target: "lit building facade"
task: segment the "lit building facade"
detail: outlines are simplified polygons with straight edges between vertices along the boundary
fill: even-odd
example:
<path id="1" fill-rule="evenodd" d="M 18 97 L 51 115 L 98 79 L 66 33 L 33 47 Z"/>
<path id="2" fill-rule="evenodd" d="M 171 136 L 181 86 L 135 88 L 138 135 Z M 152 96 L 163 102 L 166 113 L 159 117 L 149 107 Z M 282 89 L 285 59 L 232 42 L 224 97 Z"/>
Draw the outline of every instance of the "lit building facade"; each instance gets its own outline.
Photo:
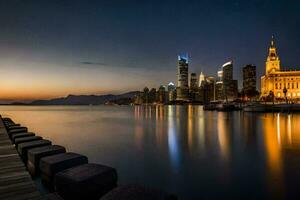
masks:
<path id="1" fill-rule="evenodd" d="M 280 61 L 279 57 L 277 53 L 274 40 L 272 36 L 271 44 L 269 48 L 269 53 L 266 62 L 266 71 L 265 75 L 261 77 L 261 97 L 266 97 L 273 92 L 275 99 L 283 99 L 286 97 L 291 100 L 300 100 L 300 71 L 285 71 L 281 70 Z"/>
<path id="2" fill-rule="evenodd" d="M 174 83 L 170 82 L 168 85 L 168 98 L 169 102 L 172 102 L 176 100 L 176 87 Z"/>
<path id="3" fill-rule="evenodd" d="M 201 72 L 199 76 L 199 87 L 201 87 L 202 83 L 205 82 L 205 75 Z"/>
<path id="4" fill-rule="evenodd" d="M 177 87 L 176 92 L 177 90 L 177 95 L 176 100 L 181 101 L 189 101 L 189 96 L 188 77 L 188 55 L 179 55 L 178 58 L 178 63 L 177 82 Z"/>
<path id="5" fill-rule="evenodd" d="M 256 66 L 250 64 L 243 67 L 243 91 L 246 96 L 246 97 L 250 98 L 256 95 Z"/>
<path id="6" fill-rule="evenodd" d="M 238 91 L 238 87 L 237 80 L 233 80 L 233 62 L 231 61 L 226 63 L 222 65 L 223 75 L 223 89 L 224 95 L 226 100 L 231 100 L 231 101 L 236 99 L 237 97 Z"/>

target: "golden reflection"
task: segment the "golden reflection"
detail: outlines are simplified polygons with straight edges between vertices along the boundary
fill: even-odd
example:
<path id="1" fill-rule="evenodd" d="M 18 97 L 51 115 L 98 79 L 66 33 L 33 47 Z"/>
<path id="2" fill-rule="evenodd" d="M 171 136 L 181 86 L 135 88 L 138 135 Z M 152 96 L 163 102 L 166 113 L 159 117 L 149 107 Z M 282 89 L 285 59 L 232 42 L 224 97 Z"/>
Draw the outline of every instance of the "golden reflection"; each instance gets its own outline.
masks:
<path id="1" fill-rule="evenodd" d="M 282 196 L 283 194 L 279 192 L 281 192 L 283 188 L 283 178 L 282 163 L 281 142 L 281 127 L 280 114 L 277 114 L 274 118 L 270 115 L 265 117 L 265 122 L 263 128 L 265 138 L 265 142 L 267 155 L 267 163 L 269 175 L 270 189 L 273 197 L 274 196 L 280 195 L 278 197 Z"/>
<path id="2" fill-rule="evenodd" d="M 227 160 L 229 156 L 229 145 L 228 132 L 225 130 L 228 130 L 226 126 L 226 118 L 224 118 L 224 113 L 220 112 L 218 114 L 217 129 L 218 127 L 218 139 L 220 147 L 222 159 Z"/>
<path id="3" fill-rule="evenodd" d="M 280 148 L 281 141 L 281 137 L 280 122 L 280 115 L 278 112 L 277 117 L 277 125 L 276 123 L 277 127 L 277 138 L 279 146 Z"/>
<path id="4" fill-rule="evenodd" d="M 193 141 L 193 117 L 194 113 L 193 112 L 194 106 L 190 105 L 188 107 L 188 145 L 189 149 L 191 149 Z"/>
<path id="5" fill-rule="evenodd" d="M 199 106 L 198 109 L 199 116 L 198 117 L 198 137 L 199 147 L 203 150 L 205 150 L 205 123 L 204 112 L 202 108 L 202 107 Z"/>
<path id="6" fill-rule="evenodd" d="M 289 145 L 292 145 L 292 137 L 291 122 L 291 116 L 289 113 L 288 117 L 287 128 L 287 140 Z"/>

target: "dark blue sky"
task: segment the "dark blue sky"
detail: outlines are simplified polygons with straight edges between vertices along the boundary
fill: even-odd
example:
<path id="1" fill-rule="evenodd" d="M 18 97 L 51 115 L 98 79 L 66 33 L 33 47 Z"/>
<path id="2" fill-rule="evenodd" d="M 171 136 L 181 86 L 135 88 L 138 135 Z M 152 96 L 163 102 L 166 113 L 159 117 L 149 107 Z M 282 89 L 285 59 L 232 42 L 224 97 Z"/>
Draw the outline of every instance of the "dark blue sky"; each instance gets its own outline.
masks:
<path id="1" fill-rule="evenodd" d="M 202 71 L 207 75 L 215 75 L 219 67 L 228 60 L 233 60 L 235 70 L 234 74 L 235 78 L 241 78 L 241 68 L 245 65 L 251 63 L 257 66 L 259 77 L 265 71 L 264 64 L 272 33 L 274 34 L 282 66 L 300 70 L 300 62 L 298 58 L 300 54 L 300 1 L 294 0 L 252 0 L 244 1 L 232 0 L 164 1 L 151 0 L 147 1 L 137 0 L 110 0 L 104 1 L 72 0 L 68 1 L 58 0 L 0 0 L 0 65 L 2 74 L 0 78 L 5 81 L 10 75 L 20 82 L 14 82 L 14 86 L 20 90 L 33 93 L 26 98 L 33 98 L 42 91 L 46 94 L 38 96 L 45 97 L 63 96 L 68 94 L 103 93 L 111 92 L 116 93 L 141 88 L 145 86 L 154 87 L 176 80 L 176 64 L 177 54 L 187 51 L 190 55 L 190 72 L 198 72 Z M 10 98 L 22 98 L 22 95 L 14 95 Z M 11 84 L 11 80 L 7 80 L 6 85 Z M 9 95 L 0 97 L 9 98 Z"/>

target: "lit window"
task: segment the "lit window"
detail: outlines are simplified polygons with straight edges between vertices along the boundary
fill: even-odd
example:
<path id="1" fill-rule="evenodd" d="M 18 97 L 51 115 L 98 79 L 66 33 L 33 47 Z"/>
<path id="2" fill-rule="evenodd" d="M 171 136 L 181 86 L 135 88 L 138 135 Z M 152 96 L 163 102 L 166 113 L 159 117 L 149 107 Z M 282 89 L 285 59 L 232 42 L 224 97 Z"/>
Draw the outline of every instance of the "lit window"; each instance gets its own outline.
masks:
<path id="1" fill-rule="evenodd" d="M 299 93 L 298 91 L 297 96 L 300 96 L 300 92 Z"/>
<path id="2" fill-rule="evenodd" d="M 281 95 L 280 91 L 279 93 L 278 91 L 277 96 L 280 97 Z"/>
<path id="3" fill-rule="evenodd" d="M 296 93 L 293 93 L 293 97 L 297 96 L 296 95 Z"/>
<path id="4" fill-rule="evenodd" d="M 292 95 L 290 93 L 286 93 L 288 94 L 286 95 L 290 97 Z"/>

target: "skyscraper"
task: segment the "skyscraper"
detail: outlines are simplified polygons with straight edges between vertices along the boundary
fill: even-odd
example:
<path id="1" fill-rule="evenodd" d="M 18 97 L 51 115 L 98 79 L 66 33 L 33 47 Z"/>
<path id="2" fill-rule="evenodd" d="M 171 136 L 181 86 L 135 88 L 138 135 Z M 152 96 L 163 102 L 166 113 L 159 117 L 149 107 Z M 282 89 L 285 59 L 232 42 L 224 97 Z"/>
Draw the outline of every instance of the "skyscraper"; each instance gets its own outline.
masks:
<path id="1" fill-rule="evenodd" d="M 188 55 L 179 55 L 178 58 L 178 64 L 177 83 L 177 96 L 176 100 L 181 101 L 187 101 L 189 100 L 189 96 L 188 77 Z"/>
<path id="2" fill-rule="evenodd" d="M 190 82 L 190 90 L 196 90 L 198 88 L 197 83 L 197 77 L 196 73 L 191 73 Z"/>
<path id="3" fill-rule="evenodd" d="M 222 65 L 223 75 L 223 80 L 224 82 L 233 80 L 233 65 L 232 61 L 230 61 Z"/>
<path id="4" fill-rule="evenodd" d="M 243 67 L 243 91 L 246 96 L 250 98 L 256 95 L 256 66 L 252 65 L 245 65 L 247 66 Z"/>
<path id="5" fill-rule="evenodd" d="M 165 103 L 166 102 L 166 98 L 165 87 L 162 85 L 161 85 L 158 90 L 158 99 L 159 103 Z"/>
<path id="6" fill-rule="evenodd" d="M 223 70 L 219 70 L 217 73 L 217 77 L 218 77 L 216 82 L 215 89 L 215 99 L 218 100 L 224 100 L 223 82 Z"/>
<path id="7" fill-rule="evenodd" d="M 238 89 L 237 88 L 237 80 L 233 80 L 233 62 L 231 61 L 224 64 L 223 64 L 222 68 L 223 72 L 223 90 L 224 96 L 226 100 L 233 100 L 237 98 Z"/>
<path id="8" fill-rule="evenodd" d="M 169 102 L 172 102 L 176 100 L 176 88 L 174 84 L 175 83 L 170 82 L 168 85 L 168 98 Z"/>
<path id="9" fill-rule="evenodd" d="M 205 81 L 205 75 L 201 72 L 199 76 L 199 87 L 201 87 L 202 82 Z"/>
<path id="10" fill-rule="evenodd" d="M 215 101 L 215 78 L 212 76 L 206 78 L 206 82 L 208 86 L 208 95 L 209 101 Z"/>
<path id="11" fill-rule="evenodd" d="M 196 97 L 196 95 L 198 92 L 197 77 L 196 73 L 191 73 L 190 82 L 190 91 L 189 89 L 190 96 L 190 100 L 195 101 Z"/>

